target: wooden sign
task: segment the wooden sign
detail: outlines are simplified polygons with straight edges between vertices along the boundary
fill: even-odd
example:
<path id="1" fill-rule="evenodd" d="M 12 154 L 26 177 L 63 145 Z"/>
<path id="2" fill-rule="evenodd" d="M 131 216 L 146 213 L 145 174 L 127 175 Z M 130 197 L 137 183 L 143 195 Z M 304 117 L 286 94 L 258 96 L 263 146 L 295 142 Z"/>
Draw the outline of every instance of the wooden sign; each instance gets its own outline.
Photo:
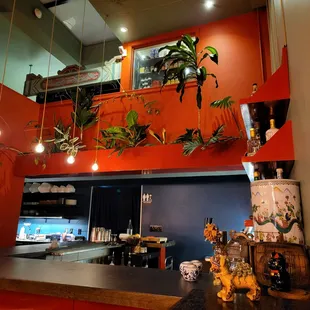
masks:
<path id="1" fill-rule="evenodd" d="M 100 67 L 92 69 L 85 69 L 84 67 L 78 68 L 80 67 L 76 65 L 68 66 L 64 70 L 58 71 L 58 75 L 49 77 L 47 90 L 52 91 L 79 86 L 88 85 L 116 80 L 120 79 L 121 71 L 121 63 L 106 63 L 105 67 Z M 27 75 L 24 87 L 24 92 L 22 93 L 26 96 L 34 96 L 40 93 L 42 93 L 46 91 L 47 78 L 44 78 L 40 75 L 36 75 L 31 73 Z"/>

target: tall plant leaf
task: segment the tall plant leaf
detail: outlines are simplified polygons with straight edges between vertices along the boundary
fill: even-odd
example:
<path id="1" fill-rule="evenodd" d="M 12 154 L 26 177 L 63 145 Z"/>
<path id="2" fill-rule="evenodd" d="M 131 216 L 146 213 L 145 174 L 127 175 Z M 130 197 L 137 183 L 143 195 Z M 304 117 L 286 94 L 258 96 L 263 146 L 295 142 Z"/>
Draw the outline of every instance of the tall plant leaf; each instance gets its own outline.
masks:
<path id="1" fill-rule="evenodd" d="M 138 118 L 138 113 L 136 111 L 132 110 L 130 111 L 129 111 L 126 117 L 126 121 L 129 128 L 130 128 L 135 125 L 137 124 Z"/>
<path id="2" fill-rule="evenodd" d="M 231 108 L 234 103 L 234 101 L 230 99 L 233 97 L 229 96 L 228 96 L 223 99 L 215 101 L 210 104 L 210 107 L 215 108 L 226 109 Z"/>

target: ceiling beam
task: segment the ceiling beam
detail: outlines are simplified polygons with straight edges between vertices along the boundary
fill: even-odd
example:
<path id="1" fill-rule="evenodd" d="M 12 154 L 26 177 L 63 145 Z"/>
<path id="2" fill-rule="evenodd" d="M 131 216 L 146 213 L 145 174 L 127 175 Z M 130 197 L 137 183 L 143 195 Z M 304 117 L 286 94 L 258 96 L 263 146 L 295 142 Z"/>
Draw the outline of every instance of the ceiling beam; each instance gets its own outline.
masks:
<path id="1" fill-rule="evenodd" d="M 50 47 L 50 41 L 52 26 L 53 14 L 38 0 L 33 0 L 21 1 L 17 1 L 14 19 L 14 25 L 35 41 L 46 50 L 49 51 Z M 52 53 L 55 57 L 66 65 L 70 65 L 79 62 L 80 42 L 61 21 L 56 18 Z M 0 0 L 0 10 L 7 19 L 11 18 L 13 0 Z M 42 18 L 40 19 L 36 18 L 33 12 L 36 7 L 42 11 Z"/>

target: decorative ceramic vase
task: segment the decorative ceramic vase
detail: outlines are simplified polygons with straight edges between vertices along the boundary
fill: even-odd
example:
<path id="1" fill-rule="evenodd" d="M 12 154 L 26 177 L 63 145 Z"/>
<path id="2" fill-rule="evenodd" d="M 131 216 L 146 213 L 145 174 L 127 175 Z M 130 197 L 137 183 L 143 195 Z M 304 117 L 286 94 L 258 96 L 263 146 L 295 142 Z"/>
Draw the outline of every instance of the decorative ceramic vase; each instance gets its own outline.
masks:
<path id="1" fill-rule="evenodd" d="M 185 280 L 189 282 L 193 282 L 197 280 L 199 274 L 199 270 L 198 270 L 197 266 L 191 263 L 183 266 L 183 272 L 181 272 L 184 279 Z"/>
<path id="2" fill-rule="evenodd" d="M 192 263 L 188 261 L 185 261 L 181 263 L 179 268 L 182 275 L 183 275 L 184 269 L 187 265 L 191 265 Z"/>
<path id="3" fill-rule="evenodd" d="M 198 269 L 199 273 L 203 272 L 202 271 L 203 265 L 201 261 L 197 260 L 194 260 L 190 262 L 195 265 Z"/>
<path id="4" fill-rule="evenodd" d="M 251 183 L 251 195 L 254 225 L 255 242 L 286 242 L 291 243 L 304 244 L 304 239 L 302 227 L 301 207 L 300 202 L 299 182 L 294 180 L 284 179 L 277 179 L 273 180 L 267 180 L 255 181 Z"/>

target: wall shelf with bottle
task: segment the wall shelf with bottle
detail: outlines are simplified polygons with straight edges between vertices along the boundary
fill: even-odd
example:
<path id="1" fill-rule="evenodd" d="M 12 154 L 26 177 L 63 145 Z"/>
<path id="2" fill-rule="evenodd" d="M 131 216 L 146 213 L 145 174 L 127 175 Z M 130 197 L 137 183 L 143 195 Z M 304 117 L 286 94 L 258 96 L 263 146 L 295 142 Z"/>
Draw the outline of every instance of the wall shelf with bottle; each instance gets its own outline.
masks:
<path id="1" fill-rule="evenodd" d="M 247 153 L 242 158 L 242 163 L 250 180 L 258 179 L 261 177 L 265 178 L 288 177 L 292 169 L 295 157 L 291 121 L 286 121 L 290 101 L 289 78 L 287 52 L 286 46 L 282 54 L 282 64 L 278 70 L 269 78 L 267 82 L 258 89 L 255 83 L 253 89 L 252 96 L 248 98 L 240 100 L 240 107 L 248 138 Z"/>
<path id="2" fill-rule="evenodd" d="M 170 51 L 167 50 L 159 51 L 160 48 L 166 45 L 171 45 L 177 42 L 168 42 L 170 43 L 165 43 L 148 47 L 136 49 L 134 52 L 133 80 L 132 89 L 142 89 L 147 88 L 158 87 L 162 86 L 162 82 L 164 77 L 164 71 L 168 68 L 164 67 L 160 69 L 162 70 L 156 71 L 155 65 L 162 60 L 165 55 Z M 172 84 L 177 83 L 176 79 Z M 176 69 L 179 64 L 175 64 Z"/>

